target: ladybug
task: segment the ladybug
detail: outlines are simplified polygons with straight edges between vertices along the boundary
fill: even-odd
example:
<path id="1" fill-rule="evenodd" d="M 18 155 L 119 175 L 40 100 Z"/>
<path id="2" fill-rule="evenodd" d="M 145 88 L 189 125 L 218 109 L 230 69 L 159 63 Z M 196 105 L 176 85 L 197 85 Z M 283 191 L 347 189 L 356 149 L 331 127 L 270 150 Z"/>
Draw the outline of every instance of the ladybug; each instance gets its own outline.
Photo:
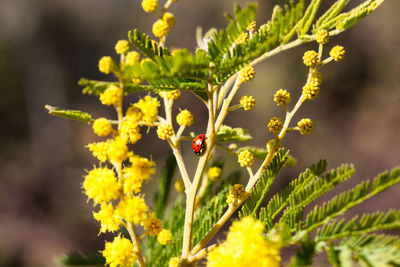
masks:
<path id="1" fill-rule="evenodd" d="M 196 136 L 192 142 L 192 148 L 194 152 L 197 156 L 202 156 L 204 153 L 206 149 L 206 141 L 205 143 L 206 138 L 205 134 L 201 134 L 197 136 Z"/>

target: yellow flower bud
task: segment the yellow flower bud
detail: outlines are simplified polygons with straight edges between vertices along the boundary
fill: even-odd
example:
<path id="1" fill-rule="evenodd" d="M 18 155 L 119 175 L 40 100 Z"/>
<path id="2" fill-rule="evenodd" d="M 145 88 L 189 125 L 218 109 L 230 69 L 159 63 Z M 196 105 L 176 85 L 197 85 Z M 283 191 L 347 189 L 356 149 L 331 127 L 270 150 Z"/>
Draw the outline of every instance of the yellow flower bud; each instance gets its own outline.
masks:
<path id="1" fill-rule="evenodd" d="M 310 50 L 305 52 L 303 58 L 303 63 L 307 66 L 309 67 L 315 65 L 317 63 L 318 59 L 318 53 L 316 51 Z"/>
<path id="2" fill-rule="evenodd" d="M 310 120 L 312 119 L 307 118 L 303 118 L 303 119 L 299 121 L 297 125 L 298 125 L 300 133 L 303 135 L 307 135 L 311 133 L 313 129 L 314 125 L 314 123 Z"/>
<path id="3" fill-rule="evenodd" d="M 242 97 L 241 96 L 240 103 L 242 107 L 243 107 L 245 111 L 252 109 L 255 105 L 256 103 L 254 97 L 249 95 L 247 95 Z"/>
<path id="4" fill-rule="evenodd" d="M 283 123 L 281 119 L 277 117 L 272 117 L 269 121 L 267 125 L 269 129 L 269 131 L 275 134 L 279 134 L 283 127 Z"/>
<path id="5" fill-rule="evenodd" d="M 345 54 L 345 50 L 343 46 L 336 45 L 331 49 L 330 53 L 329 53 L 332 58 L 337 62 L 342 60 L 343 59 Z"/>
<path id="6" fill-rule="evenodd" d="M 111 72 L 113 63 L 112 60 L 112 58 L 108 56 L 103 56 L 99 61 L 98 65 L 100 72 L 107 74 L 109 74 Z"/>
<path id="7" fill-rule="evenodd" d="M 241 151 L 238 156 L 238 163 L 239 163 L 241 167 L 245 167 L 250 166 L 253 164 L 254 160 L 253 154 L 249 151 L 247 150 L 243 150 L 245 151 Z"/>
<path id="8" fill-rule="evenodd" d="M 106 136 L 111 133 L 112 129 L 112 126 L 110 122 L 105 118 L 99 118 L 94 121 L 93 126 L 94 133 L 98 135 L 99 136 Z"/>

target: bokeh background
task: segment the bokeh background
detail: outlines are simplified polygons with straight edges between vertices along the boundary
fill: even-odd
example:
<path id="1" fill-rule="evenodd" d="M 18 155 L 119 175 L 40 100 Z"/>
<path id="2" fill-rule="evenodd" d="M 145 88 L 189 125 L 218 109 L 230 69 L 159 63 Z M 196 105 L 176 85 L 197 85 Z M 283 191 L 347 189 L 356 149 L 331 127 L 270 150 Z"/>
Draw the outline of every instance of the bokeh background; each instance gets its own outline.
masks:
<path id="1" fill-rule="evenodd" d="M 135 28 L 150 34 L 155 15 L 143 13 L 139 0 L 0 0 L 0 148 L 0 266 L 55 266 L 57 257 L 68 251 L 97 251 L 103 248 L 106 235 L 98 236 L 98 224 L 91 216 L 92 207 L 81 192 L 82 175 L 96 163 L 84 146 L 97 138 L 87 124 L 49 116 L 44 108 L 46 104 L 87 111 L 95 116 L 115 116 L 110 108 L 102 106 L 94 96 L 81 95 L 81 88 L 76 84 L 80 77 L 95 79 L 111 79 L 97 72 L 97 61 L 104 55 L 114 55 L 114 45 L 117 40 L 126 38 L 128 30 Z M 325 78 L 320 96 L 316 101 L 305 102 L 297 117 L 307 116 L 314 120 L 316 127 L 311 135 L 290 134 L 283 143 L 299 162 L 282 174 L 273 189 L 278 190 L 300 171 L 321 158 L 327 159 L 331 168 L 345 162 L 353 162 L 357 170 L 352 181 L 346 182 L 328 196 L 347 189 L 364 179 L 371 178 L 380 172 L 400 164 L 400 36 L 398 32 L 400 1 L 388 0 L 376 12 L 353 28 L 332 39 L 328 47 L 339 44 L 346 48 L 346 58 L 342 62 L 330 64 L 322 69 Z M 253 94 L 257 101 L 256 108 L 249 112 L 235 111 L 227 119 L 227 125 L 247 127 L 254 138 L 250 144 L 263 146 L 269 137 L 265 125 L 270 117 L 284 114 L 273 104 L 272 97 L 277 88 L 286 88 L 296 99 L 305 80 L 307 70 L 300 60 L 306 49 L 317 49 L 314 42 L 286 52 L 256 66 L 257 78 L 242 88 L 238 95 Z M 194 52 L 196 26 L 201 25 L 205 31 L 212 27 L 222 28 L 228 24 L 222 12 L 233 12 L 233 2 L 226 0 L 180 0 L 169 10 L 176 15 L 177 24 L 167 39 L 168 47 L 185 47 Z M 167 144 L 158 140 L 152 130 L 134 148 L 136 153 L 154 158 L 159 168 L 168 154 Z M 374 211 L 378 209 L 400 208 L 400 184 L 351 211 Z M 199 133 L 205 130 L 206 111 L 199 101 L 185 92 L 176 106 L 191 109 L 195 114 L 195 125 L 191 130 Z M 258 25 L 267 22 L 273 6 L 287 1 L 260 0 L 257 19 Z M 183 145 L 187 162 L 190 166 L 196 159 L 188 143 Z M 157 183 L 156 177 L 146 185 L 148 199 Z M 225 171 L 240 166 L 231 158 Z M 128 101 L 136 101 L 140 94 L 129 97 Z M 244 6 L 246 1 L 236 1 Z M 334 1 L 324 1 L 324 6 Z"/>

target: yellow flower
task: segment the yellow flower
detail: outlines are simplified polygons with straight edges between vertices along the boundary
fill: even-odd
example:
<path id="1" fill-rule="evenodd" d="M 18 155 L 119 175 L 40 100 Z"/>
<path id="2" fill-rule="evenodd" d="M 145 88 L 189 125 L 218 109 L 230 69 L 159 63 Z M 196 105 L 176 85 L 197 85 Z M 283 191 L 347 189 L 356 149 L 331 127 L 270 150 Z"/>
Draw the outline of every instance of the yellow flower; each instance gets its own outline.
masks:
<path id="1" fill-rule="evenodd" d="M 305 52 L 303 58 L 303 63 L 307 66 L 312 66 L 316 64 L 318 60 L 318 53 L 316 51 L 310 50 Z"/>
<path id="2" fill-rule="evenodd" d="M 245 111 L 252 109 L 255 105 L 256 103 L 254 97 L 249 95 L 244 95 L 246 96 L 241 97 L 240 102 L 241 106 L 243 107 Z"/>
<path id="3" fill-rule="evenodd" d="M 269 153 L 274 145 L 275 145 L 276 141 L 275 139 L 272 139 L 268 141 L 266 145 L 267 152 Z M 279 143 L 278 148 L 282 146 L 280 145 Z"/>
<path id="4" fill-rule="evenodd" d="M 241 151 L 238 156 L 238 163 L 239 163 L 241 167 L 250 166 L 253 164 L 254 160 L 253 154 L 249 151 L 247 150 L 243 150 L 245 151 Z"/>
<path id="5" fill-rule="evenodd" d="M 126 118 L 128 119 L 123 120 L 121 124 L 121 128 L 120 130 L 122 139 L 129 140 L 129 142 L 133 144 L 137 142 L 137 141 L 141 139 L 140 129 L 137 123 L 134 119 Z"/>
<path id="6" fill-rule="evenodd" d="M 239 184 L 234 184 L 236 185 L 233 185 L 227 197 L 227 203 L 230 204 L 238 204 L 238 203 L 246 198 L 247 194 L 243 185 Z"/>
<path id="7" fill-rule="evenodd" d="M 218 166 L 214 166 L 210 168 L 209 168 L 207 172 L 207 175 L 210 180 L 215 181 L 219 180 L 219 179 L 221 176 L 222 171 L 221 168 L 217 167 Z"/>
<path id="8" fill-rule="evenodd" d="M 169 24 L 165 21 L 161 19 L 158 19 L 153 25 L 152 31 L 155 36 L 161 38 L 167 36 L 170 29 L 170 28 Z"/>
<path id="9" fill-rule="evenodd" d="M 170 29 L 174 27 L 175 25 L 175 18 L 173 14 L 168 12 L 167 12 L 163 15 L 162 20 L 164 21 L 168 24 Z"/>
<path id="10" fill-rule="evenodd" d="M 300 133 L 303 135 L 307 135 L 311 133 L 313 129 L 314 125 L 315 124 L 311 121 L 312 120 L 308 118 L 304 118 L 300 120 L 297 125 L 298 125 Z"/>
<path id="11" fill-rule="evenodd" d="M 154 162 L 142 157 L 134 155 L 129 158 L 132 163 L 130 167 L 125 167 L 123 170 L 123 178 L 124 176 L 123 189 L 125 194 L 139 193 L 141 190 L 142 185 L 144 181 L 149 179 L 155 172 L 154 166 Z"/>
<path id="12" fill-rule="evenodd" d="M 312 81 L 314 85 L 319 86 L 321 85 L 323 80 L 323 76 L 321 72 L 314 72 L 311 77 L 311 81 Z"/>
<path id="13" fill-rule="evenodd" d="M 335 45 L 330 51 L 330 55 L 336 62 L 340 61 L 344 58 L 345 52 L 345 50 L 343 46 Z"/>
<path id="14" fill-rule="evenodd" d="M 302 89 L 302 93 L 306 98 L 307 99 L 313 100 L 314 99 L 319 95 L 320 89 L 319 84 L 316 82 L 312 80 L 311 81 L 306 83 L 303 87 Z"/>
<path id="15" fill-rule="evenodd" d="M 127 109 L 126 114 L 127 119 L 128 119 L 137 123 L 143 119 L 143 113 L 141 109 L 134 105 L 132 105 Z"/>
<path id="16" fill-rule="evenodd" d="M 291 100 L 291 96 L 290 93 L 283 89 L 280 89 L 275 93 L 274 98 L 274 102 L 279 106 L 284 105 L 284 106 L 289 104 Z"/>
<path id="17" fill-rule="evenodd" d="M 104 118 L 99 118 L 94 121 L 93 126 L 94 133 L 98 135 L 99 136 L 106 136 L 111 133 L 112 129 L 112 126 L 108 119 Z"/>
<path id="18" fill-rule="evenodd" d="M 208 256 L 207 267 L 231 266 L 240 267 L 254 266 L 261 267 L 279 267 L 280 262 L 279 249 L 277 245 L 267 241 L 263 238 L 264 227 L 262 223 L 253 219 L 252 217 L 245 217 L 240 221 L 234 222 L 230 228 L 225 242 L 214 248 L 209 252 Z"/>
<path id="19" fill-rule="evenodd" d="M 272 117 L 269 121 L 267 125 L 270 131 L 275 134 L 279 134 L 283 127 L 283 123 L 281 119 L 277 117 Z"/>
<path id="20" fill-rule="evenodd" d="M 113 141 L 112 139 L 109 143 L 108 157 L 111 161 L 116 163 L 125 161 L 128 158 L 129 154 L 128 148 L 126 144 L 125 140 L 118 136 Z"/>
<path id="21" fill-rule="evenodd" d="M 132 197 L 122 199 L 119 203 L 117 207 L 117 213 L 122 217 L 128 222 L 132 222 L 136 224 L 139 224 L 143 222 L 147 219 L 147 214 L 148 208 L 143 198 L 136 196 L 130 196 Z"/>
<path id="22" fill-rule="evenodd" d="M 315 38 L 315 40 L 320 44 L 324 44 L 328 43 L 330 38 L 329 33 L 327 30 L 320 30 L 316 33 Z"/>
<path id="23" fill-rule="evenodd" d="M 103 56 L 99 61 L 98 65 L 100 72 L 107 74 L 109 74 L 111 72 L 113 64 L 112 58 L 108 56 Z"/>
<path id="24" fill-rule="evenodd" d="M 173 257 L 171 258 L 170 258 L 169 262 L 168 267 L 179 267 L 180 263 L 180 257 Z"/>
<path id="25" fill-rule="evenodd" d="M 100 233 L 106 233 L 107 231 L 112 232 L 119 230 L 119 225 L 122 224 L 122 220 L 120 216 L 116 213 L 111 203 L 105 204 L 107 203 L 102 203 L 101 205 L 101 209 L 97 212 L 93 212 L 93 215 L 95 219 L 101 223 Z"/>
<path id="26" fill-rule="evenodd" d="M 134 51 L 131 51 L 127 53 L 125 57 L 125 63 L 126 65 L 130 65 L 130 66 L 140 62 L 140 54 L 138 52 Z"/>
<path id="27" fill-rule="evenodd" d="M 165 91 L 161 91 L 160 90 L 159 95 L 162 97 L 166 96 L 168 99 L 172 99 L 175 100 L 179 98 L 181 94 L 180 90 L 167 90 Z"/>
<path id="28" fill-rule="evenodd" d="M 142 7 L 145 12 L 152 12 L 156 11 L 156 10 L 158 6 L 158 1 L 156 0 L 143 0 L 142 3 Z"/>
<path id="29" fill-rule="evenodd" d="M 256 21 L 253 21 L 248 25 L 247 30 L 250 31 L 255 31 L 257 27 Z"/>
<path id="30" fill-rule="evenodd" d="M 247 44 L 247 43 L 249 39 L 249 34 L 246 32 L 241 33 L 239 36 L 238 36 L 236 40 L 236 44 Z"/>
<path id="31" fill-rule="evenodd" d="M 119 186 L 115 175 L 113 170 L 106 168 L 95 168 L 89 172 L 86 176 L 82 186 L 88 198 L 93 199 L 94 203 L 97 204 L 105 202 L 109 202 L 114 199 L 117 199 L 119 195 Z"/>
<path id="32" fill-rule="evenodd" d="M 106 260 L 106 264 L 107 264 L 111 267 L 118 267 L 116 266 L 123 267 L 134 266 L 136 260 L 135 249 L 134 245 L 132 244 L 130 240 L 120 236 L 116 236 L 112 242 L 106 242 L 104 251 L 102 253 Z"/>
<path id="33" fill-rule="evenodd" d="M 123 93 L 121 88 L 114 85 L 110 85 L 104 92 L 100 94 L 100 100 L 102 103 L 103 104 L 109 106 L 109 105 L 120 106 L 122 101 L 122 95 Z"/>
<path id="34" fill-rule="evenodd" d="M 119 40 L 115 46 L 115 50 L 117 54 L 125 54 L 130 50 L 130 46 L 128 41 L 126 40 Z"/>
<path id="35" fill-rule="evenodd" d="M 174 133 L 172 126 L 166 123 L 163 123 L 157 127 L 157 134 L 160 139 L 165 140 L 169 139 Z"/>
<path id="36" fill-rule="evenodd" d="M 92 153 L 94 157 L 96 157 L 99 161 L 104 162 L 108 159 L 108 156 L 109 142 L 99 142 L 95 143 L 91 143 L 87 145 L 87 146 Z"/>
<path id="37" fill-rule="evenodd" d="M 255 76 L 256 73 L 255 72 L 254 68 L 248 65 L 247 65 L 239 71 L 239 84 L 243 83 L 244 82 L 248 82 L 252 80 Z"/>
<path id="38" fill-rule="evenodd" d="M 145 96 L 144 98 L 139 100 L 134 106 L 138 108 L 142 111 L 143 115 L 143 121 L 150 124 L 154 123 L 157 119 L 158 113 L 158 108 L 160 104 L 158 100 L 157 99 L 150 96 Z"/>
<path id="39" fill-rule="evenodd" d="M 162 245 L 167 245 L 172 239 L 172 234 L 169 230 L 165 229 L 162 229 L 158 235 L 157 237 L 157 241 Z"/>
<path id="40" fill-rule="evenodd" d="M 177 192 L 182 193 L 185 191 L 185 187 L 183 182 L 180 178 L 180 180 L 176 181 L 174 185 L 175 188 Z"/>
<path id="41" fill-rule="evenodd" d="M 162 229 L 162 225 L 160 220 L 155 217 L 155 213 L 153 211 L 151 214 L 150 212 L 149 218 L 144 221 L 143 224 L 144 227 L 147 232 L 150 236 L 154 236 L 158 235 L 161 231 Z"/>
<path id="42" fill-rule="evenodd" d="M 183 125 L 187 127 L 191 126 L 193 124 L 194 120 L 193 114 L 189 111 L 187 109 L 183 109 L 185 110 L 180 111 L 176 118 L 177 123 L 181 126 Z"/>

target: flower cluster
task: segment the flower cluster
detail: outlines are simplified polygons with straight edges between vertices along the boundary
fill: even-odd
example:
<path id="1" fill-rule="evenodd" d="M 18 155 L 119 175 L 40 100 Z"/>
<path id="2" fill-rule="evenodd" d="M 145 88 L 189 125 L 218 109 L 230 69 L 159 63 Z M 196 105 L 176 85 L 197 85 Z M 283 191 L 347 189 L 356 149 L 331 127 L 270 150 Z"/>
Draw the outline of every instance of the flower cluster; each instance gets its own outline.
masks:
<path id="1" fill-rule="evenodd" d="M 254 161 L 254 159 L 253 155 L 250 151 L 246 150 L 242 151 L 238 154 L 238 163 L 239 163 L 241 167 L 247 167 L 252 165 Z"/>
<path id="2" fill-rule="evenodd" d="M 249 95 L 248 95 L 241 97 L 240 102 L 241 105 L 245 111 L 252 109 L 255 105 L 256 103 L 254 97 Z"/>
<path id="3" fill-rule="evenodd" d="M 235 205 L 242 201 L 246 198 L 247 194 L 244 186 L 240 184 L 236 184 L 234 185 L 233 185 L 227 197 L 227 203 L 231 205 Z"/>
<path id="4" fill-rule="evenodd" d="M 244 266 L 279 267 L 281 261 L 279 246 L 271 241 L 265 240 L 263 236 L 264 228 L 263 224 L 259 221 L 254 220 L 252 217 L 244 217 L 241 221 L 237 221 L 233 223 L 229 230 L 226 241 L 210 251 L 207 258 L 207 267 L 232 266 Z"/>
<path id="5" fill-rule="evenodd" d="M 283 123 L 281 119 L 277 117 L 272 117 L 268 122 L 267 126 L 269 129 L 269 131 L 275 134 L 279 134 L 279 133 L 283 127 Z"/>
<path id="6" fill-rule="evenodd" d="M 248 82 L 254 79 L 256 73 L 255 72 L 254 68 L 248 65 L 247 65 L 239 71 L 239 84 L 243 83 L 244 82 Z"/>

